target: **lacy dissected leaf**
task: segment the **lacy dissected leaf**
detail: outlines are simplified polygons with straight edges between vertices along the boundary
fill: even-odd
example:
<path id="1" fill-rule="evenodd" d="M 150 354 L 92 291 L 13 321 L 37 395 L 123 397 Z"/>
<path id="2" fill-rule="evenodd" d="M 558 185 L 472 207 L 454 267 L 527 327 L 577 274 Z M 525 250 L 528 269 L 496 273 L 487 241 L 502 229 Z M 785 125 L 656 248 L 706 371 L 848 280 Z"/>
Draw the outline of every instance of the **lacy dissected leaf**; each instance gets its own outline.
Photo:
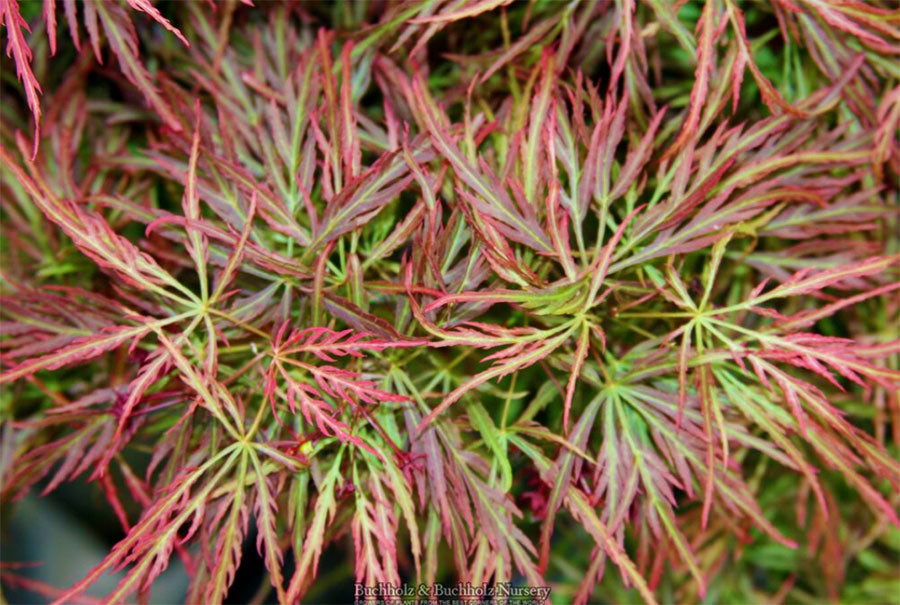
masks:
<path id="1" fill-rule="evenodd" d="M 121 530 L 120 541 L 73 586 L 53 586 L 62 575 L 51 560 L 3 562 L 0 578 L 7 600 L 91 601 L 151 602 L 172 573 L 188 576 L 184 602 L 320 602 L 398 586 L 550 587 L 552 602 L 888 602 L 894 597 L 900 479 L 898 152 L 900 27 L 895 6 L 882 0 L 508 2 L 488 0 L 304 3 L 0 0 L 0 36 L 5 47 L 0 159 L 0 501 L 16 535 L 32 536 L 16 510 L 34 494 L 68 506 L 71 493 L 92 493 L 75 508 Z"/>

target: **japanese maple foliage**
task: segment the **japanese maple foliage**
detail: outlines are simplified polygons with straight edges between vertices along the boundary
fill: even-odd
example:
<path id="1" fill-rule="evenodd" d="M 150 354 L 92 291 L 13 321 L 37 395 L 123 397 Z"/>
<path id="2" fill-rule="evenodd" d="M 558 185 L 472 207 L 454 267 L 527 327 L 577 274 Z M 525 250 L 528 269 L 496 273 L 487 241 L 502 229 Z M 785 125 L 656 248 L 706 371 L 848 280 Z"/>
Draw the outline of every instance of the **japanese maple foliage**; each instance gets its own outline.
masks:
<path id="1" fill-rule="evenodd" d="M 4 56 L 1 219 L 2 502 L 11 511 L 27 492 L 49 493 L 68 480 L 92 484 L 121 528 L 121 540 L 74 586 L 47 586 L 6 564 L 3 585 L 31 588 L 60 603 L 80 599 L 105 573 L 120 572 L 109 602 L 147 600 L 159 575 L 177 558 L 191 579 L 185 602 L 222 603 L 249 552 L 265 563 L 258 601 L 321 600 L 323 553 L 330 549 L 351 561 L 357 583 L 508 582 L 551 587 L 554 601 L 885 601 L 898 577 L 900 485 L 900 190 L 900 10 L 893 2 L 828 0 L 578 1 L 439 0 L 336 3 L 0 0 Z"/>

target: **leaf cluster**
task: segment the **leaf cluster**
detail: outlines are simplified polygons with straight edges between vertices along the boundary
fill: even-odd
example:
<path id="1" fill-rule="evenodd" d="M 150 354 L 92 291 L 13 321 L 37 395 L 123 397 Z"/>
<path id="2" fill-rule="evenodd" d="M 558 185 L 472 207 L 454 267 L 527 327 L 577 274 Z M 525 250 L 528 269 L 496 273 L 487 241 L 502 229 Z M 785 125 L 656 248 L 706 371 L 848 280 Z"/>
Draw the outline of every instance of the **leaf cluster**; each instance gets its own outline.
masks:
<path id="1" fill-rule="evenodd" d="M 38 488 L 46 495 L 68 480 L 94 484 L 122 528 L 122 540 L 74 587 L 43 588 L 59 603 L 78 598 L 104 573 L 125 570 L 109 601 L 148 600 L 154 582 L 176 556 L 192 578 L 186 602 L 223 602 L 252 543 L 266 565 L 259 600 L 314 600 L 324 550 L 347 547 L 359 584 L 458 581 L 550 583 L 559 602 L 622 601 L 880 600 L 896 580 L 900 478 L 900 270 L 900 143 L 900 13 L 890 3 L 834 0 L 572 1 L 439 0 L 343 3 L 154 3 L 148 0 L 22 3 L 0 0 L 5 48 L 0 158 L 2 492 L 4 506 Z M 4 583 L 24 581 L 8 570 Z"/>

